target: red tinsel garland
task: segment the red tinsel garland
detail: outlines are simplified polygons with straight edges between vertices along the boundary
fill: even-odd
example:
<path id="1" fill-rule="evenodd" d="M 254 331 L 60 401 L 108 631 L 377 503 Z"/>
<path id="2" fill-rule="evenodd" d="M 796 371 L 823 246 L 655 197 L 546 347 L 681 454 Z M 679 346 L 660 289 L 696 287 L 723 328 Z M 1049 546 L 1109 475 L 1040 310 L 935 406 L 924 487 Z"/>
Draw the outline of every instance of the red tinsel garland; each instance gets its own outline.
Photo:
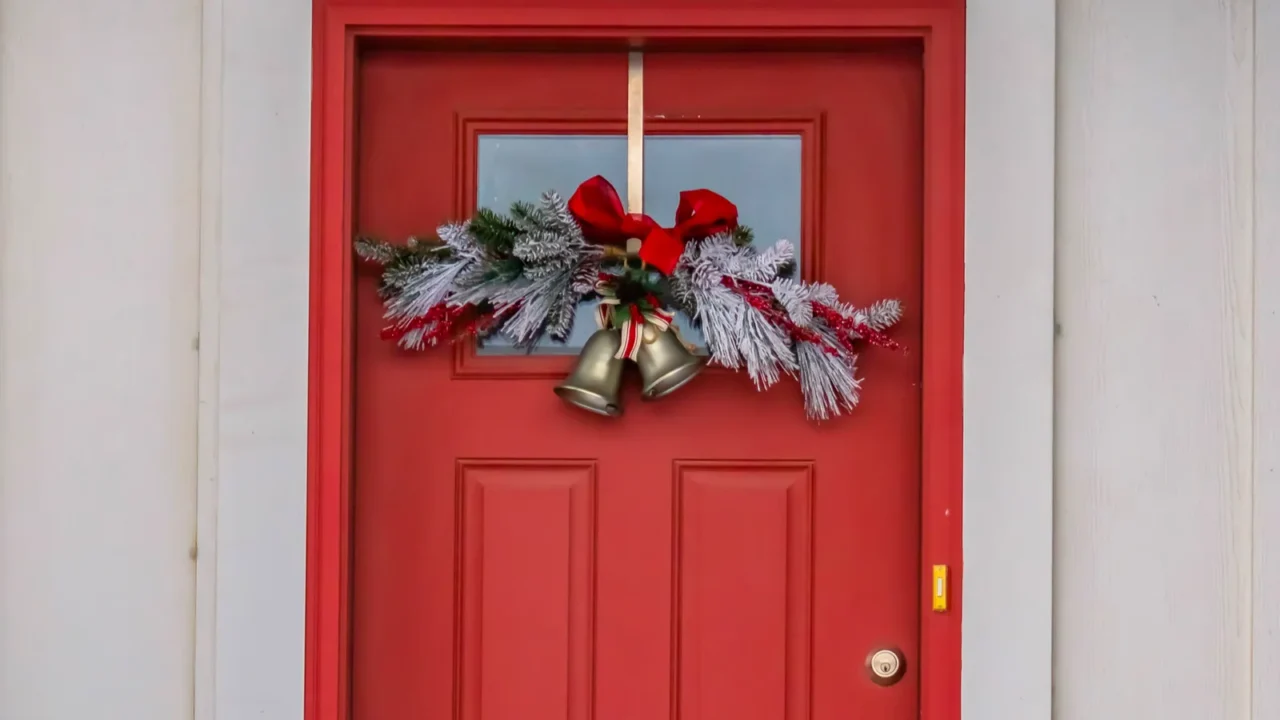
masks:
<path id="1" fill-rule="evenodd" d="M 391 340 L 399 340 L 412 331 L 424 328 L 430 328 L 422 337 L 422 343 L 428 346 L 433 346 L 443 341 L 453 341 L 460 337 L 477 333 L 494 318 L 493 313 L 479 312 L 475 305 L 450 306 L 446 304 L 440 304 L 432 307 L 425 313 L 404 324 L 388 326 L 381 331 L 381 338 Z"/>
<path id="2" fill-rule="evenodd" d="M 726 276 L 721 279 L 722 284 L 740 294 L 748 304 L 760 312 L 772 323 L 785 329 L 791 337 L 797 341 L 809 342 L 821 345 L 827 353 L 835 354 L 839 352 L 815 332 L 797 325 L 777 302 L 770 286 Z M 854 340 L 864 339 L 874 345 L 890 349 L 900 349 L 900 344 L 867 324 L 847 317 L 832 307 L 816 302 L 810 302 L 812 312 L 832 328 L 846 351 L 854 353 Z"/>
<path id="3" fill-rule="evenodd" d="M 814 314 L 821 318 L 836 331 L 837 335 L 846 343 L 846 348 L 852 350 L 852 342 L 856 339 L 864 339 L 874 345 L 890 349 L 900 349 L 900 344 L 865 323 L 858 322 L 841 314 L 835 309 L 820 303 L 811 303 Z"/>
<path id="4" fill-rule="evenodd" d="M 837 350 L 824 341 L 822 337 L 813 331 L 799 326 L 792 320 L 783 308 L 778 305 L 772 291 L 768 286 L 753 282 L 724 276 L 721 280 L 722 284 L 740 294 L 748 304 L 763 314 L 770 323 L 782 327 L 795 340 L 817 344 L 830 354 L 837 354 Z"/>

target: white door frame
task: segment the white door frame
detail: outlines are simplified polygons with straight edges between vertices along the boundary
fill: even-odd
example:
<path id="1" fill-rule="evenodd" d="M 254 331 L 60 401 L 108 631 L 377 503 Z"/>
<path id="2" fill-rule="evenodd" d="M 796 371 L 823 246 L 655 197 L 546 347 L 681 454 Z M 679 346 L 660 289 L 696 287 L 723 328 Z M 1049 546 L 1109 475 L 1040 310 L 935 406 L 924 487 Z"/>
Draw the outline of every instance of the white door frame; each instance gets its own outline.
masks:
<path id="1" fill-rule="evenodd" d="M 202 95 L 201 327 L 196 655 L 196 719 L 235 720 L 246 717 L 302 718 L 303 696 L 310 182 L 310 0 L 204 0 Z M 970 0 L 967 21 L 966 120 L 966 295 L 964 393 L 964 525 L 963 712 L 967 719 L 1049 720 L 1051 708 L 1055 20 L 1054 0 Z"/>

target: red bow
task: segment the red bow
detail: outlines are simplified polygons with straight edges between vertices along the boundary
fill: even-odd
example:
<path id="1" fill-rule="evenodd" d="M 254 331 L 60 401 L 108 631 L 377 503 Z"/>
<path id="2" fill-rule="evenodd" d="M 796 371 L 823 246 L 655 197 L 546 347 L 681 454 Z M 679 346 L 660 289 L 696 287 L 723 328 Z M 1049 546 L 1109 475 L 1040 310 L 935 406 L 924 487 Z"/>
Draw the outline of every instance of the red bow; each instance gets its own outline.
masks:
<path id="1" fill-rule="evenodd" d="M 683 252 L 686 241 L 728 231 L 737 227 L 737 207 L 719 194 L 707 189 L 681 191 L 673 228 L 663 228 L 649 216 L 641 213 L 626 213 L 616 189 L 602 176 L 595 176 L 582 183 L 569 200 L 568 208 L 583 229 L 584 235 L 590 242 L 613 245 L 624 244 L 631 237 L 643 240 L 638 258 L 665 274 L 670 274 L 675 268 Z"/>

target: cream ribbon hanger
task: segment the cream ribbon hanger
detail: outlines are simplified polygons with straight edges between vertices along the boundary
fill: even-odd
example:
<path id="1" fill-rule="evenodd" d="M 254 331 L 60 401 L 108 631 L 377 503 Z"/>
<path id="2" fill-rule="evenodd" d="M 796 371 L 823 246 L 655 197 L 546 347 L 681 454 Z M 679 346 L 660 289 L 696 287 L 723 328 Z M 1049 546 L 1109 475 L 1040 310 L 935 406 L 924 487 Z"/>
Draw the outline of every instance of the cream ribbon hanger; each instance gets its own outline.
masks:
<path id="1" fill-rule="evenodd" d="M 644 159 L 644 69 L 643 51 L 631 51 L 628 58 L 627 86 L 628 90 L 627 123 L 627 204 L 629 213 L 643 213 Z M 627 241 L 626 253 L 633 255 L 639 251 L 640 239 L 634 238 Z"/>

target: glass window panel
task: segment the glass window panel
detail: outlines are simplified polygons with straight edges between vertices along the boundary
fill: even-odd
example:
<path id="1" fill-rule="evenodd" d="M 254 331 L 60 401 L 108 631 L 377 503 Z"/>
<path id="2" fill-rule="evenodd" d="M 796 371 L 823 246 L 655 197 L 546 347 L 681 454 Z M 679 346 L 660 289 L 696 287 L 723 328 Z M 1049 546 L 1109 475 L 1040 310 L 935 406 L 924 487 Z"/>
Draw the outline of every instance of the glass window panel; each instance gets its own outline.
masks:
<path id="1" fill-rule="evenodd" d="M 644 199 L 645 211 L 666 227 L 672 224 L 681 191 L 702 188 L 712 189 L 737 205 L 740 223 L 753 229 L 755 245 L 768 247 L 781 238 L 793 241 L 797 252 L 796 272 L 800 266 L 802 141 L 799 135 L 682 135 L 678 136 L 650 136 L 645 139 L 645 176 Z M 705 351 L 703 336 L 681 312 L 675 319 L 682 337 Z"/>
<path id="2" fill-rule="evenodd" d="M 583 181 L 598 174 L 609 180 L 625 200 L 627 189 L 626 156 L 626 137 L 621 135 L 505 135 L 489 134 L 478 137 L 477 174 L 477 197 L 479 206 L 505 212 L 514 201 L 536 202 L 546 190 L 555 190 L 566 200 Z M 573 329 L 565 343 L 559 343 L 543 337 L 531 351 L 514 348 L 507 338 L 496 335 L 484 339 L 477 351 L 480 355 L 525 354 L 576 355 L 596 328 L 593 302 L 583 302 L 578 308 Z"/>
<path id="3" fill-rule="evenodd" d="M 801 226 L 801 137 L 793 135 L 652 135 L 645 138 L 645 211 L 663 225 L 671 225 L 681 190 L 710 188 L 737 204 L 741 222 L 754 230 L 757 245 L 766 246 L 782 238 L 794 241 L 798 252 Z M 478 205 L 504 211 L 515 200 L 536 201 L 544 190 L 553 189 L 567 197 L 584 180 L 596 174 L 604 175 L 626 198 L 626 144 L 624 136 L 520 135 L 483 135 L 479 138 L 477 186 Z M 543 339 L 530 351 L 535 354 L 577 354 L 595 329 L 594 300 L 580 305 L 572 333 L 565 344 Z M 483 355 L 526 353 L 497 335 L 484 341 L 478 352 Z M 683 337 L 703 348 L 703 337 L 682 313 L 676 319 Z"/>

